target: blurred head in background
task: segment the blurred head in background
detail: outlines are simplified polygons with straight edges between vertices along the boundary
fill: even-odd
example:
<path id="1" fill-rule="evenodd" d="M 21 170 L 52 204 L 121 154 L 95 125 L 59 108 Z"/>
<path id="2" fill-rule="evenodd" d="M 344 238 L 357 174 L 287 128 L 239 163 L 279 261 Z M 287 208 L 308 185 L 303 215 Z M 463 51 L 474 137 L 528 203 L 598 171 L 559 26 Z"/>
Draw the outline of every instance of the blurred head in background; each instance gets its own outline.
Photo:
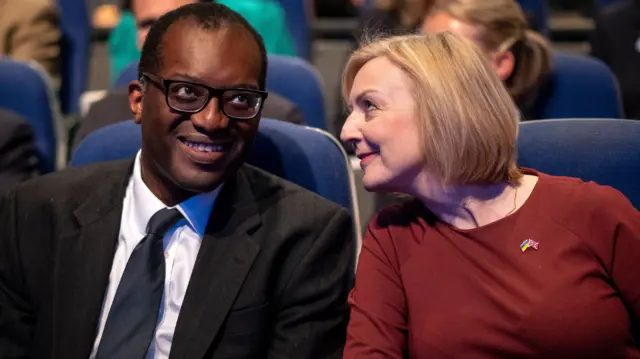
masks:
<path id="1" fill-rule="evenodd" d="M 135 17 L 137 30 L 137 43 L 139 48 L 141 48 L 152 24 L 161 16 L 184 5 L 199 2 L 213 2 L 210 0 L 203 1 L 193 0 L 126 0 L 122 7 L 126 9 L 128 7 Z"/>
<path id="2" fill-rule="evenodd" d="M 494 69 L 522 111 L 526 113 L 536 99 L 538 91 L 548 77 L 552 67 L 552 55 L 548 42 L 539 34 L 530 30 L 524 13 L 515 0 L 436 0 L 422 23 L 423 32 L 436 33 L 450 31 L 459 34 L 477 44 L 490 59 Z"/>
<path id="3" fill-rule="evenodd" d="M 375 8 L 395 13 L 401 26 L 406 30 L 412 30 L 419 26 L 424 15 L 433 4 L 434 0 L 371 0 L 371 2 Z"/>

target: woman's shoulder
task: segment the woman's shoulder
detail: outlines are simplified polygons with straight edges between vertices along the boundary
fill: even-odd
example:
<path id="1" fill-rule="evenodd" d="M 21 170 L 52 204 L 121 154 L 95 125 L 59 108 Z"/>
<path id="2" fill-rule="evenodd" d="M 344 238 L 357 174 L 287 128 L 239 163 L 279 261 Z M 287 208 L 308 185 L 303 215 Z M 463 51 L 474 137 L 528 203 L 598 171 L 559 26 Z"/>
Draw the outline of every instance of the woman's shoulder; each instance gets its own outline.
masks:
<path id="1" fill-rule="evenodd" d="M 556 176 L 540 173 L 537 175 L 543 180 L 544 192 L 545 196 L 555 201 L 562 198 L 562 202 L 566 202 L 570 205 L 583 207 L 586 211 L 606 204 L 611 205 L 617 205 L 630 202 L 619 190 L 607 185 L 602 185 L 593 181 L 585 181 L 574 177 Z"/>
<path id="2" fill-rule="evenodd" d="M 401 197 L 396 200 L 394 204 L 386 206 L 377 213 L 370 222 L 368 229 L 374 232 L 385 232 L 391 235 L 408 231 L 416 232 L 416 230 L 423 231 L 419 229 L 431 222 L 428 209 L 417 199 L 410 197 Z"/>
<path id="3" fill-rule="evenodd" d="M 539 173 L 544 188 L 539 195 L 544 199 L 540 203 L 550 209 L 548 213 L 553 216 L 556 223 L 569 225 L 573 224 L 582 228 L 587 228 L 591 226 L 614 226 L 625 218 L 632 217 L 640 219 L 640 214 L 625 195 L 613 187 L 571 177 L 553 176 Z"/>

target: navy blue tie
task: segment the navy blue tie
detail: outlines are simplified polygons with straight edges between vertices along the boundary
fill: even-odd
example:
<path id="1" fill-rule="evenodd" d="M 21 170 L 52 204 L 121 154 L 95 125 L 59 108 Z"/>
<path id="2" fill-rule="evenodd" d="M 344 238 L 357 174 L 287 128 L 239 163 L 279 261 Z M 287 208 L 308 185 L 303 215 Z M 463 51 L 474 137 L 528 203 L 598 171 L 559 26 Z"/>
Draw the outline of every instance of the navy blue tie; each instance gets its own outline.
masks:
<path id="1" fill-rule="evenodd" d="M 147 226 L 147 234 L 136 247 L 129 258 L 112 304 L 105 326 L 95 359 L 143 359 L 146 355 L 156 328 L 164 288 L 165 270 L 165 265 L 163 245 L 163 238 L 166 233 L 183 215 L 176 209 L 164 208 L 153 215 Z"/>

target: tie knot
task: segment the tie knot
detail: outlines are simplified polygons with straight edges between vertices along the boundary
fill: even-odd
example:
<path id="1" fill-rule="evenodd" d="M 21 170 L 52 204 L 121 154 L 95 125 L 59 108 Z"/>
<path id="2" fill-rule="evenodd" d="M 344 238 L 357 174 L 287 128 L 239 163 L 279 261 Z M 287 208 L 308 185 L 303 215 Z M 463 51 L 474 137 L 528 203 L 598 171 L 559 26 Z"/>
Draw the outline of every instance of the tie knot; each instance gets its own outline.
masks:
<path id="1" fill-rule="evenodd" d="M 169 230 L 175 223 L 182 218 L 182 214 L 175 208 L 164 208 L 155 213 L 151 218 L 147 226 L 147 234 L 163 234 Z"/>

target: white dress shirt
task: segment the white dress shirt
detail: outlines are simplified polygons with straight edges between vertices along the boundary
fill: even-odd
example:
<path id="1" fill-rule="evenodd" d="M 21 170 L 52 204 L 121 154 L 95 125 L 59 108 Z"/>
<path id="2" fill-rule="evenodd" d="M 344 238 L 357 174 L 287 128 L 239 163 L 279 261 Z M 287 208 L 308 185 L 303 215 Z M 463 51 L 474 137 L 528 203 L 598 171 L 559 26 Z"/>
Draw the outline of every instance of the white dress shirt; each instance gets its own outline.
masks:
<path id="1" fill-rule="evenodd" d="M 219 186 L 215 191 L 194 196 L 176 206 L 184 217 L 168 231 L 163 240 L 164 246 L 166 271 L 163 298 L 156 330 L 148 351 L 147 359 L 164 359 L 169 357 L 174 331 L 196 259 L 215 200 L 222 186 Z M 142 180 L 140 164 L 141 153 L 139 151 L 135 160 L 133 172 L 125 193 L 119 236 L 100 317 L 98 331 L 90 358 L 95 358 L 109 313 L 113 301 L 127 262 L 134 248 L 144 238 L 148 222 L 155 213 L 167 206 L 156 197 Z"/>

